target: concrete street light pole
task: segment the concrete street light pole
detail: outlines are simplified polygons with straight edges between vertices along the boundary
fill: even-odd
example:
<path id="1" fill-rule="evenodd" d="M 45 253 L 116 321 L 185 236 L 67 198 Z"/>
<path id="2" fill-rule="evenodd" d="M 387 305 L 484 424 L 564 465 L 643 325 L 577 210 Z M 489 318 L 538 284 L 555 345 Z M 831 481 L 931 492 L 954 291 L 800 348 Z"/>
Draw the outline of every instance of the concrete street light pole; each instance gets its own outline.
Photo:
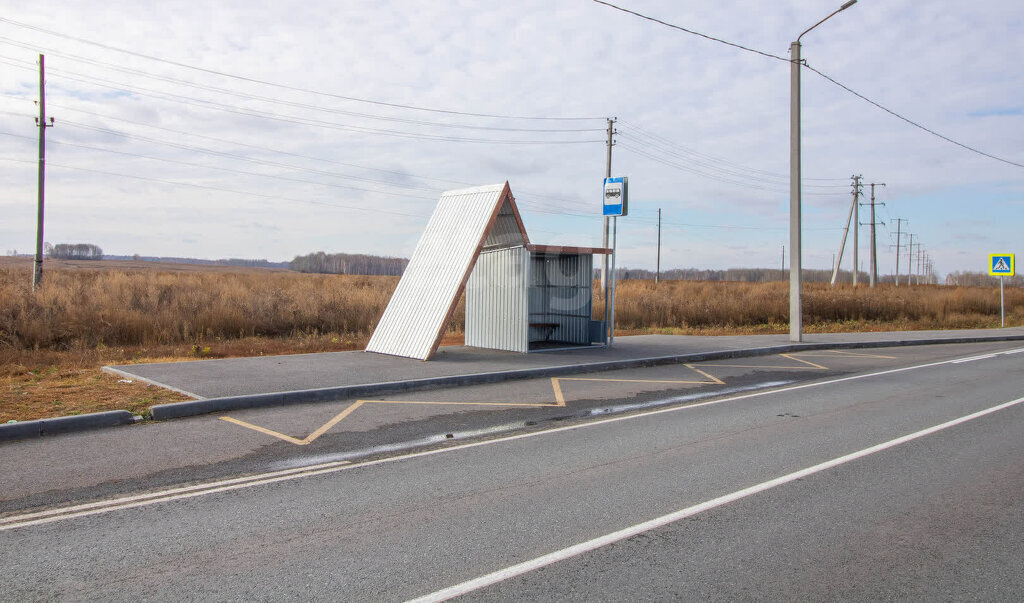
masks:
<path id="1" fill-rule="evenodd" d="M 790 282 L 790 340 L 794 342 L 802 342 L 802 307 L 801 300 L 802 278 L 801 274 L 802 264 L 801 231 L 801 134 L 800 130 L 801 118 L 800 95 L 801 85 L 800 81 L 801 73 L 800 38 L 831 17 L 855 4 L 858 0 L 849 0 L 838 9 L 802 33 L 791 45 L 791 166 L 790 245 L 790 263 L 791 267 Z"/>

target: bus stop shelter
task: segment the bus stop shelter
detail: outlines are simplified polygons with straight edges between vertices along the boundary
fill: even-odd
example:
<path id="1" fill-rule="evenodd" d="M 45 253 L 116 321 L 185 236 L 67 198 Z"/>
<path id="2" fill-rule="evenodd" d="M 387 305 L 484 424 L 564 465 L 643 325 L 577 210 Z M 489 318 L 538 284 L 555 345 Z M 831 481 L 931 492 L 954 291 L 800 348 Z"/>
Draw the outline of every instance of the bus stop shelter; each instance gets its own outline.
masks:
<path id="1" fill-rule="evenodd" d="M 611 249 L 531 244 L 508 183 L 444 192 L 369 342 L 365 351 L 428 360 L 435 354 L 463 292 L 466 296 L 465 345 L 518 352 L 588 346 L 606 342 L 605 322 L 592 320 L 593 286 L 593 256 L 611 253 Z"/>

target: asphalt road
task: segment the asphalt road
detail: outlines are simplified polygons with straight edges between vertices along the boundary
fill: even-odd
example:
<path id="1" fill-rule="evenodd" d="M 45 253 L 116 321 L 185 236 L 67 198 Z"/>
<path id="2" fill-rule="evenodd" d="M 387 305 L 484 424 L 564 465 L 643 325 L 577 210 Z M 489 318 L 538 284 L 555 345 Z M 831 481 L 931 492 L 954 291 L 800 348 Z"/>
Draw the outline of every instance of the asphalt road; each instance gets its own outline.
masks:
<path id="1" fill-rule="evenodd" d="M 463 585 L 468 599 L 583 600 L 735 598 L 1019 600 L 1024 585 L 1024 415 L 1024 351 L 1019 344 L 945 348 L 927 358 L 878 358 L 858 369 L 849 358 L 841 371 L 813 373 L 770 390 L 752 386 L 784 375 L 777 370 L 735 368 L 711 375 L 737 379 L 733 394 L 708 398 L 680 396 L 678 384 L 627 398 L 634 405 L 668 395 L 679 403 L 609 417 L 545 422 L 502 436 L 474 439 L 366 461 L 329 458 L 336 443 L 326 438 L 319 453 L 275 465 L 277 473 L 144 495 L 125 487 L 94 507 L 70 508 L 72 500 L 28 516 L 29 509 L 10 511 L 0 522 L 0 590 L 7 599 L 407 600 Z M 267 436 L 242 427 L 227 425 L 245 437 Z M 293 450 L 278 439 L 264 452 Z M 712 385 L 684 387 L 714 392 Z"/>

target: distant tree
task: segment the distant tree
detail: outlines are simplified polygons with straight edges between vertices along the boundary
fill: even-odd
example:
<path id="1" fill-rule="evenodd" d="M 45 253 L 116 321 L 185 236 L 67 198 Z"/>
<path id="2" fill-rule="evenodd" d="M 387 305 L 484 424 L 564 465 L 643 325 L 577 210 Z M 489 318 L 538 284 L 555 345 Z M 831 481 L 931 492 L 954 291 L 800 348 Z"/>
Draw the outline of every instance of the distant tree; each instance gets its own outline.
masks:
<path id="1" fill-rule="evenodd" d="M 401 275 L 408 263 L 408 259 L 357 254 L 326 254 L 323 250 L 303 256 L 296 256 L 289 264 L 289 268 L 294 271 L 310 273 L 349 274 L 368 275 Z"/>
<path id="2" fill-rule="evenodd" d="M 68 244 L 60 243 L 52 246 L 49 251 L 49 257 L 56 259 L 83 260 L 99 260 L 103 258 L 103 252 L 101 248 L 95 245 L 82 243 L 76 244 Z"/>
<path id="3" fill-rule="evenodd" d="M 998 286 L 1000 278 L 992 276 L 985 272 L 956 271 L 947 275 L 945 282 L 947 285 L 962 286 Z M 1004 284 L 1008 286 L 1020 286 L 1024 285 L 1024 275 L 1018 274 L 1012 277 L 1004 277 Z"/>

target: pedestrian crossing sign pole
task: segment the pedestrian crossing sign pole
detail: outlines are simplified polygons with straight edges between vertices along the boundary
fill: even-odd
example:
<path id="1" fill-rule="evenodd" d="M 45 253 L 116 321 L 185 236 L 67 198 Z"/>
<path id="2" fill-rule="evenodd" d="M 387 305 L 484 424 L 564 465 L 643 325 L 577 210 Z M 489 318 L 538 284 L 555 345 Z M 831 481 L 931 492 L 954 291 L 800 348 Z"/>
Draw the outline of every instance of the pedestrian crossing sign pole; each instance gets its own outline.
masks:
<path id="1" fill-rule="evenodd" d="M 1005 276 L 1014 276 L 1015 270 L 1014 254 L 990 254 L 989 259 L 989 274 L 1000 278 L 1001 323 L 1001 327 L 1005 327 L 1005 312 L 1004 279 Z"/>

